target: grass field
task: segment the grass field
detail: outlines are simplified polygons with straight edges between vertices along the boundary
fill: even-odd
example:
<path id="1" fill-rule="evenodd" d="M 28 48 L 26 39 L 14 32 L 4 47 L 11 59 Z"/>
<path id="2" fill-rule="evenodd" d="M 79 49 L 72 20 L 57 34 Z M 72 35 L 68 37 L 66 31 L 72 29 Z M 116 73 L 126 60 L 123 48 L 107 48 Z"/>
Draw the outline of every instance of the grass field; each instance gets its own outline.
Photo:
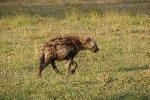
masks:
<path id="1" fill-rule="evenodd" d="M 75 0 L 23 0 L 0 0 L 0 100 L 150 100 L 150 68 L 149 70 L 150 62 L 150 0 Z M 42 74 L 42 78 L 38 78 L 37 74 L 39 65 L 39 53 L 42 45 L 49 40 L 55 37 L 64 36 L 67 34 L 85 34 L 94 38 L 97 43 L 100 50 L 97 54 L 95 54 L 89 51 L 81 51 L 75 58 L 75 60 L 78 64 L 78 69 L 74 75 L 66 75 L 65 72 L 65 67 L 66 61 L 56 62 L 59 70 L 65 75 L 61 75 L 56 74 L 50 66 L 45 69 Z"/>

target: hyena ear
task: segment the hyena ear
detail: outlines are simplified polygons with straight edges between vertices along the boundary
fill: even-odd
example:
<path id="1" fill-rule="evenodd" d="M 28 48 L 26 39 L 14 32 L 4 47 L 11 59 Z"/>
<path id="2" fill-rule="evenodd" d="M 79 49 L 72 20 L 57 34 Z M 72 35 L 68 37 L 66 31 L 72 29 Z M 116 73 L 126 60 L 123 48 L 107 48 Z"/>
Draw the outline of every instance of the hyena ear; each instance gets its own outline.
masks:
<path id="1" fill-rule="evenodd" d="M 91 38 L 89 36 L 86 41 L 87 42 L 91 42 Z"/>
<path id="2" fill-rule="evenodd" d="M 78 37 L 80 42 L 83 44 L 90 42 L 91 42 L 91 38 L 90 37 L 82 36 L 83 37 Z"/>

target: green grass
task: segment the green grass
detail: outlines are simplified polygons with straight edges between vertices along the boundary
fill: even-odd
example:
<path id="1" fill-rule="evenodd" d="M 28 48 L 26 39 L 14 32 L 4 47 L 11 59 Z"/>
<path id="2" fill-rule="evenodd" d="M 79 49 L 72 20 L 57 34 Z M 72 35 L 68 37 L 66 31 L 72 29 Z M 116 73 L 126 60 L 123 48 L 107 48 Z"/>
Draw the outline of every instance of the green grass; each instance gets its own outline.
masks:
<path id="1" fill-rule="evenodd" d="M 49 0 L 35 0 L 31 1 L 15 0 L 11 1 L 7 0 L 2 0 L 0 3 L 0 76 L 0 99 L 3 100 L 76 100 L 149 100 L 150 98 L 150 41 L 150 2 L 147 0 L 133 0 L 132 2 L 129 0 L 107 0 L 105 1 L 99 0 L 92 2 L 89 0 L 75 0 L 71 1 L 67 0 L 64 2 L 60 0 L 53 1 Z M 97 43 L 100 50 L 97 54 L 95 54 L 89 51 L 81 51 L 75 58 L 75 60 L 78 64 L 78 69 L 74 75 L 65 75 L 65 68 L 66 61 L 56 62 L 59 69 L 64 75 L 57 75 L 50 66 L 45 69 L 42 74 L 42 78 L 38 78 L 37 74 L 39 65 L 39 53 L 42 45 L 49 40 L 55 37 L 64 36 L 67 34 L 85 34 L 93 37 Z"/>

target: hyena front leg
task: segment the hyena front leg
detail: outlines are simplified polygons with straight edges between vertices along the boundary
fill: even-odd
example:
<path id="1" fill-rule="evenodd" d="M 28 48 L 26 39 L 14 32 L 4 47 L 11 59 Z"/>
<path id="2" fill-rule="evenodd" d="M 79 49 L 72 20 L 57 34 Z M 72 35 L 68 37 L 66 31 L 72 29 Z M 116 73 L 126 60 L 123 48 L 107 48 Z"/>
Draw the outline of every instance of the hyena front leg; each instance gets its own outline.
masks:
<path id="1" fill-rule="evenodd" d="M 71 63 L 74 68 L 71 70 L 72 75 L 74 72 L 75 74 L 75 72 L 77 68 L 77 64 L 73 59 Z"/>
<path id="2" fill-rule="evenodd" d="M 70 72 L 70 68 L 72 64 L 73 68 L 71 71 L 72 74 L 75 73 L 77 67 L 77 63 L 72 59 L 68 59 L 70 60 L 67 60 L 67 66 L 66 64 L 67 70 L 67 74 L 71 73 Z"/>
<path id="3" fill-rule="evenodd" d="M 73 59 L 69 59 L 68 61 L 67 59 L 66 70 L 67 68 L 66 73 L 69 74 L 70 73 L 70 69 L 72 62 Z"/>
<path id="4" fill-rule="evenodd" d="M 52 61 L 51 64 L 56 73 L 61 74 L 62 74 L 61 71 L 60 73 L 55 64 L 55 61 Z"/>

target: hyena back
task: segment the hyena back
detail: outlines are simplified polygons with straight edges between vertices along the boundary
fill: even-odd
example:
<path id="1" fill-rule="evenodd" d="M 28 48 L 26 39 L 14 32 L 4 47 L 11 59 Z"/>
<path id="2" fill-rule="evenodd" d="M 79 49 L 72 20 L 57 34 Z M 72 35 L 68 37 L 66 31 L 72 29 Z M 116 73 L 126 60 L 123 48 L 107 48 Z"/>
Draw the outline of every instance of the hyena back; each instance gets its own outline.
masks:
<path id="1" fill-rule="evenodd" d="M 99 50 L 96 43 L 95 42 L 91 37 L 83 36 L 69 36 L 67 37 L 68 36 L 64 37 L 55 38 L 46 43 L 43 47 L 41 51 L 40 58 L 40 65 L 39 69 L 38 76 L 41 77 L 41 74 L 42 70 L 48 66 L 48 64 L 51 64 L 56 73 L 57 73 L 61 74 L 57 68 L 55 64 L 55 60 L 67 60 L 67 66 L 66 64 L 67 69 L 67 73 L 72 72 L 70 73 L 74 73 L 77 67 L 77 64 L 73 59 L 80 50 L 90 50 L 95 53 L 99 51 Z M 74 68 L 70 71 L 71 64 Z"/>

